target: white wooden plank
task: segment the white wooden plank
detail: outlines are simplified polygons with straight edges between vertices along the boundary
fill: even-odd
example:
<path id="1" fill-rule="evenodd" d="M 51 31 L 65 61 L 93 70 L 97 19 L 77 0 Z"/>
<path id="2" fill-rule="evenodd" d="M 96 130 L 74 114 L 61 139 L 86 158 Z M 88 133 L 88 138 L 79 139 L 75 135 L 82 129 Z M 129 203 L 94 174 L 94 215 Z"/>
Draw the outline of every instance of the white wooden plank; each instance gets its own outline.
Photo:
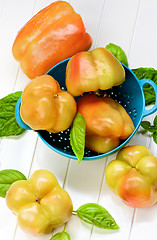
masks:
<path id="1" fill-rule="evenodd" d="M 0 198 L 0 210 L 1 214 L 0 219 L 0 229 L 1 239 L 8 240 L 12 240 L 14 235 L 14 231 L 16 227 L 16 216 L 7 208 L 6 203 L 4 198 Z"/>
<path id="2" fill-rule="evenodd" d="M 19 65 L 14 59 L 12 55 L 12 48 L 13 42 L 18 31 L 30 17 L 32 13 L 32 8 L 33 10 L 35 0 L 22 1 L 18 0 L 12 1 L 6 0 L 4 6 L 3 11 L 0 20 L 0 33 L 1 31 L 0 48 L 1 55 L 0 62 L 0 77 L 1 86 L 3 86 L 0 90 L 0 97 L 4 97 L 5 96 L 13 91 L 14 85 L 16 78 Z"/>
<path id="3" fill-rule="evenodd" d="M 126 53 L 127 54 L 128 54 L 133 32 L 134 30 L 134 26 L 136 22 L 136 18 L 139 7 L 139 0 L 116 0 L 118 1 L 111 0 L 107 0 L 103 14 L 103 17 L 101 23 L 99 34 L 97 41 L 97 46 L 99 46 L 103 47 L 107 44 L 111 42 L 116 44 L 122 47 Z"/>
<path id="4" fill-rule="evenodd" d="M 71 0 L 71 3 L 77 13 L 81 15 L 82 18 L 87 31 L 91 36 L 93 40 L 93 45 L 92 43 L 91 49 L 93 49 L 96 47 L 96 43 L 99 30 L 99 26 L 102 18 L 103 11 L 105 7 L 106 0 L 102 0 L 96 1 L 97 0 L 92 1 L 86 0 L 87 1 L 82 0 L 76 1 L 78 0 Z"/>
<path id="5" fill-rule="evenodd" d="M 95 203 L 98 201 L 100 187 L 102 179 L 105 164 L 106 160 L 107 159 L 103 158 L 102 159 L 90 161 L 83 161 L 79 164 L 76 160 L 71 160 L 67 177 L 67 180 L 65 184 L 65 189 L 67 190 L 71 197 L 73 202 L 74 208 L 74 210 L 77 210 L 77 208 L 86 203 L 92 202 Z M 67 227 L 68 233 L 73 237 L 71 238 L 77 240 L 82 239 L 90 239 L 91 226 L 83 223 L 77 216 L 74 216 L 71 221 L 67 224 Z"/>
<path id="6" fill-rule="evenodd" d="M 157 1 L 152 0 L 148 1 L 147 0 L 143 0 L 140 5 L 140 9 L 138 17 L 132 44 L 131 49 L 130 60 L 129 60 L 131 68 L 144 67 L 153 67 L 157 69 L 157 63 L 156 59 L 157 45 L 156 46 L 157 39 L 157 35 L 155 30 L 156 28 L 157 17 L 156 14 L 157 5 Z"/>
<path id="7" fill-rule="evenodd" d="M 33 158 L 33 163 L 31 169 L 30 176 L 35 170 L 42 169 L 46 169 L 52 172 L 56 176 L 58 180 L 60 185 L 63 186 L 64 184 L 64 180 L 66 173 L 69 161 L 69 159 L 57 153 L 52 150 L 47 146 L 46 145 L 39 137 L 37 147 L 35 153 L 34 160 Z"/>
<path id="8" fill-rule="evenodd" d="M 42 168 L 51 170 L 57 177 L 61 185 L 64 185 L 65 178 L 65 188 L 69 193 L 73 201 L 75 209 L 84 203 L 90 201 L 95 202 L 99 201 L 113 216 L 119 225 L 121 230 L 113 233 L 102 231 L 94 228 L 91 236 L 91 226 L 85 224 L 75 216 L 72 217 L 65 229 L 70 233 L 72 240 L 81 239 L 115 239 L 119 240 L 128 239 L 130 232 L 133 210 L 124 205 L 119 198 L 114 195 L 107 187 L 105 181 L 103 182 L 101 194 L 99 199 L 99 195 L 105 164 L 105 159 L 89 162 L 83 162 L 79 164 L 74 160 L 70 160 L 69 170 L 68 167 L 69 160 L 56 154 L 51 150 L 47 148 L 44 143 L 39 140 L 35 149 L 37 135 L 32 132 L 27 132 L 22 138 L 16 139 L 4 139 L 0 147 L 0 156 L 2 169 L 10 167 L 18 169 L 28 175 L 34 151 L 35 150 L 31 172 Z M 120 0 L 116 1 L 111 0 L 97 1 L 82 0 L 78 1 L 72 0 L 71 2 L 75 9 L 83 18 L 87 30 L 93 37 L 93 44 L 92 49 L 96 46 L 105 46 L 108 42 L 113 42 L 123 47 L 123 48 L 129 56 L 129 60 L 130 66 L 135 67 L 143 65 L 152 66 L 156 67 L 154 46 L 156 48 L 156 35 L 154 29 L 154 23 L 156 19 L 155 9 L 157 9 L 155 1 L 149 1 L 143 0 L 139 5 L 139 1 Z M 2 46 L 0 41 L 1 56 L 5 57 L 0 60 L 1 68 L 0 78 L 3 87 L 0 91 L 0 96 L 4 96 L 12 90 L 22 90 L 29 80 L 20 70 L 18 76 L 15 87 L 14 86 L 17 74 L 18 64 L 13 58 L 11 52 L 12 43 L 16 33 L 19 29 L 30 17 L 34 8 L 34 14 L 52 1 L 37 1 L 36 5 L 31 1 L 13 1 L 5 1 L 5 11 L 2 11 L 0 19 L 0 30 L 5 34 L 2 38 Z M 136 211 L 134 224 L 130 240 L 143 239 L 150 237 L 147 233 L 145 229 L 150 230 L 147 232 L 153 232 L 156 226 L 155 213 L 155 207 L 144 210 Z M 16 224 L 15 216 L 7 208 L 4 199 L 0 199 L 1 210 L 0 223 L 1 238 L 9 240 L 13 240 L 13 235 Z M 14 240 L 24 239 L 23 240 L 34 239 L 45 240 L 50 239 L 51 235 L 44 236 L 37 238 L 27 234 L 18 228 Z M 145 145 L 149 144 L 149 139 L 145 136 L 144 138 L 139 132 L 129 144 L 141 143 Z M 9 5 L 10 8 L 9 13 L 11 13 L 11 8 L 14 9 L 14 16 L 10 20 L 8 16 L 13 16 L 6 13 Z M 150 148 L 156 154 L 156 145 L 151 142 Z M 11 27 L 14 28 L 7 32 L 9 28 L 12 19 Z M 114 155 L 107 160 L 109 161 L 114 158 Z M 147 33 L 146 40 L 142 41 Z M 149 36 L 153 36 L 151 42 Z M 9 38 L 9 44 L 5 40 Z M 68 168 L 67 179 L 66 172 Z M 137 10 L 140 9 L 139 15 Z M 102 26 L 99 27 L 100 21 Z M 6 52 L 4 47 L 6 45 Z M 150 47 L 150 41 L 152 46 Z"/>
<path id="9" fill-rule="evenodd" d="M 139 67 L 153 67 L 157 68 L 157 65 L 155 53 L 157 52 L 157 48 L 156 44 L 157 38 L 156 32 L 154 30 L 156 27 L 157 17 L 156 12 L 157 6 L 157 2 L 152 0 L 151 1 L 143 0 L 140 5 L 140 10 L 138 16 L 134 34 L 129 58 L 130 66 L 134 68 Z M 156 231 L 157 220 L 155 215 L 157 209 L 156 205 L 151 207 L 142 209 L 136 209 L 135 217 L 132 228 L 130 239 L 131 240 L 144 239 L 142 240 L 151 239 L 155 239 Z M 150 138 L 147 138 L 147 144 L 146 141 L 146 137 L 142 135 L 138 138 L 138 143 L 148 146 L 154 155 L 157 156 L 156 145 L 152 139 L 150 143 Z M 151 121 L 157 113 L 144 119 Z M 136 143 L 137 141 L 137 135 L 136 137 Z"/>
<path id="10" fill-rule="evenodd" d="M 12 45 L 17 32 L 22 26 L 29 18 L 31 16 L 34 5 L 34 1 L 21 1 L 17 0 L 13 1 L 6 0 L 3 9 L 1 13 L 0 22 L 0 29 L 1 33 L 0 44 L 0 50 L 1 54 L 0 63 L 0 80 L 1 86 L 0 93 L 0 97 L 3 97 L 15 90 L 14 87 L 18 70 L 19 64 L 13 59 L 12 52 Z M 32 159 L 28 157 L 33 154 L 34 148 L 34 142 L 33 132 L 28 132 L 20 138 L 3 138 L 0 148 L 0 153 L 1 169 L 10 168 L 18 169 L 22 172 L 27 175 L 29 170 L 29 167 Z M 5 199 L 0 199 L 1 203 L 0 228 L 1 238 L 11 240 L 13 239 L 14 233 L 16 226 L 16 218 L 6 206 Z M 25 152 L 22 150 L 25 149 Z M 23 148 L 20 147 L 23 146 Z"/>
<path id="11" fill-rule="evenodd" d="M 116 239 L 120 240 L 124 240 L 128 239 L 130 231 L 131 224 L 134 211 L 130 208 L 125 205 L 116 195 L 112 193 L 106 184 L 105 179 L 103 183 L 100 199 L 98 203 L 108 210 L 115 220 L 120 228 L 119 230 L 113 231 L 99 229 L 95 227 L 94 227 L 92 235 L 91 240 L 97 239 L 98 240 L 104 239 L 104 234 L 107 239 L 112 240 Z M 111 157 L 110 160 L 112 160 L 115 158 Z"/>
<path id="12" fill-rule="evenodd" d="M 0 0 L 0 19 L 3 11 L 5 1 L 4 0 Z"/>

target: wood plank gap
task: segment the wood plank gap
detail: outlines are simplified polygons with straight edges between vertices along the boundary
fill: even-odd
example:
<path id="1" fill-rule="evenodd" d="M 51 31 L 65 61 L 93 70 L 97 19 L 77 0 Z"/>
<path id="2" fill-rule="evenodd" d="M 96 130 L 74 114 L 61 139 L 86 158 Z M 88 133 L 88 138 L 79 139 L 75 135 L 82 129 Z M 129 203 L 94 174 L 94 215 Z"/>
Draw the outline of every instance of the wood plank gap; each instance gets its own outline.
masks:
<path id="1" fill-rule="evenodd" d="M 105 171 L 107 163 L 108 158 L 108 156 L 105 160 L 104 168 L 102 176 L 101 185 L 100 183 L 100 188 L 97 201 L 97 205 L 99 202 L 100 197 L 101 193 L 103 184 L 105 176 Z M 89 240 L 91 239 L 93 232 L 93 230 L 94 226 L 92 225 L 90 233 Z"/>
<path id="2" fill-rule="evenodd" d="M 17 80 L 19 75 L 20 69 L 20 65 L 19 65 L 16 76 L 13 88 L 13 93 L 15 91 L 16 87 Z"/>
<path id="3" fill-rule="evenodd" d="M 132 220 L 131 223 L 129 235 L 128 240 L 130 240 L 132 229 L 134 222 L 135 215 L 136 209 L 136 207 L 133 212 Z"/>
<path id="4" fill-rule="evenodd" d="M 70 162 L 70 158 L 69 158 L 66 171 L 64 179 L 63 186 L 62 186 L 64 189 L 66 181 L 68 173 Z M 67 221 L 63 226 L 64 226 L 64 231 L 65 231 L 68 223 Z"/>
<path id="5" fill-rule="evenodd" d="M 17 228 L 18 224 L 16 223 L 14 234 L 13 236 L 13 240 L 15 239 L 16 235 Z"/>
<path id="6" fill-rule="evenodd" d="M 138 20 L 140 9 L 141 4 L 142 0 L 139 0 L 137 11 L 135 21 L 132 35 L 129 49 L 128 56 L 128 63 L 129 61 L 131 52 L 133 44 L 135 33 Z M 133 212 L 132 219 L 130 228 L 129 237 L 128 235 L 128 240 L 130 240 L 132 230 L 134 223 L 134 221 L 136 210 L 135 208 Z M 151 138 L 149 138 L 148 141 L 148 148 L 150 148 L 151 140 Z"/>
<path id="7" fill-rule="evenodd" d="M 38 4 L 38 0 L 36 0 L 34 4 L 33 10 L 32 13 L 32 17 L 34 15 L 35 11 L 36 8 Z"/>
<path id="8" fill-rule="evenodd" d="M 102 180 L 101 181 L 99 193 L 97 203 L 99 202 L 101 193 L 104 180 L 105 176 L 105 171 L 107 163 L 108 158 L 108 156 L 105 160 L 104 168 L 102 176 Z"/>
<path id="9" fill-rule="evenodd" d="M 28 177 L 29 179 L 30 175 L 33 163 L 35 155 L 38 142 L 39 136 L 37 136 L 37 137 L 34 149 L 32 159 L 30 166 L 29 173 L 28 172 Z"/>
<path id="10" fill-rule="evenodd" d="M 135 32 L 136 28 L 139 15 L 140 8 L 142 0 L 139 0 L 137 11 L 134 25 L 133 30 L 133 32 L 131 38 L 129 50 L 128 55 L 128 63 L 129 61 L 129 60 L 132 48 L 134 38 L 135 34 Z"/>
<path id="11" fill-rule="evenodd" d="M 63 189 L 65 186 L 65 185 L 68 173 L 70 163 L 70 159 L 69 158 L 66 171 L 63 184 Z"/>
<path id="12" fill-rule="evenodd" d="M 105 11 L 105 8 L 107 0 L 104 0 L 103 7 L 102 5 L 102 10 L 100 18 L 99 25 L 97 32 L 97 34 L 95 35 L 97 35 L 96 39 L 95 44 L 93 42 L 93 49 L 97 47 L 98 43 L 98 41 L 101 29 L 102 25 L 103 16 Z"/>

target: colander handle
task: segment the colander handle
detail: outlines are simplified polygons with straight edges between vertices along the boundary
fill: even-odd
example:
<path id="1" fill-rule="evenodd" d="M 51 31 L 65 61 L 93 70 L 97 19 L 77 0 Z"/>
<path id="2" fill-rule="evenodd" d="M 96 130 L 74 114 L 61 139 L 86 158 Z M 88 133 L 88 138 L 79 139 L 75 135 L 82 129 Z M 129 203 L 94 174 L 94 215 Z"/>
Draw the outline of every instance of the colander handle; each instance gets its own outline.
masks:
<path id="1" fill-rule="evenodd" d="M 30 127 L 23 122 L 20 116 L 20 109 L 21 101 L 21 97 L 20 97 L 17 102 L 16 105 L 15 110 L 15 114 L 16 120 L 19 126 L 23 128 L 24 129 L 28 130 L 32 130 Z"/>
<path id="2" fill-rule="evenodd" d="M 155 98 L 155 103 L 153 107 L 150 109 L 146 110 L 144 106 L 143 113 L 143 117 L 145 117 L 152 114 L 156 111 L 157 111 L 157 86 L 152 80 L 148 79 L 141 79 L 143 80 L 139 80 L 139 82 L 142 92 L 143 90 L 143 86 L 146 84 L 148 84 L 152 86 L 154 90 L 156 99 Z"/>

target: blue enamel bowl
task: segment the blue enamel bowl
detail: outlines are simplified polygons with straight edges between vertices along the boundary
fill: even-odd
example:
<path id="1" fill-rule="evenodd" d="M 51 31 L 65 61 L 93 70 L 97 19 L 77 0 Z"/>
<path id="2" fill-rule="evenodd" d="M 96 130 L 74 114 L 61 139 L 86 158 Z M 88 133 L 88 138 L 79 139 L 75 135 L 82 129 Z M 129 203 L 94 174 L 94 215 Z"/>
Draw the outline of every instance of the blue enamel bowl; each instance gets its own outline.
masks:
<path id="1" fill-rule="evenodd" d="M 102 158 L 114 153 L 119 150 L 129 142 L 129 141 L 134 135 L 137 131 L 140 125 L 143 118 L 157 111 L 157 85 L 152 81 L 148 79 L 138 80 L 134 73 L 127 67 L 123 64 L 122 64 L 125 70 L 126 75 L 126 79 L 122 85 L 114 87 L 106 92 L 110 95 L 113 99 L 118 101 L 125 109 L 130 116 L 134 124 L 135 128 L 134 132 L 124 141 L 122 141 L 120 145 L 112 150 L 108 152 L 103 154 L 97 153 L 86 148 L 85 147 L 85 152 L 83 160 L 92 160 Z M 42 130 L 37 131 L 37 133 L 44 143 L 50 148 L 56 152 L 66 157 L 73 159 L 77 159 L 71 148 L 70 143 L 70 128 L 64 131 L 56 134 L 52 133 Z M 52 67 L 46 74 L 53 76 L 59 83 L 62 90 L 66 90 L 65 82 L 65 78 L 66 68 L 69 58 Z M 151 109 L 147 110 L 145 107 L 145 100 L 143 91 L 143 87 L 146 83 L 153 87 L 156 97 L 156 101 L 154 105 Z M 17 102 L 15 113 L 17 122 L 21 127 L 26 129 L 31 130 L 29 126 L 27 126 L 21 119 L 20 114 L 20 110 L 21 98 Z M 77 97 L 76 100 L 77 101 L 79 97 Z"/>

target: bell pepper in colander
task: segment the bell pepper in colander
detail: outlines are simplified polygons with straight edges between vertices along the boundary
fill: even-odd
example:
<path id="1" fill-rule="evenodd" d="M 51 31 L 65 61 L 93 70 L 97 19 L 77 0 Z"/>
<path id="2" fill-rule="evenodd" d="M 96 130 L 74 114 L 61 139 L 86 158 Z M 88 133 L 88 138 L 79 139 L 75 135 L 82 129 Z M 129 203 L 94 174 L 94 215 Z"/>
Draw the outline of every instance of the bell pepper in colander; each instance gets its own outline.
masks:
<path id="1" fill-rule="evenodd" d="M 46 73 L 48 70 L 59 62 L 75 54 L 80 51 L 88 50 L 91 46 L 92 40 L 89 34 L 87 33 L 81 17 L 79 14 L 77 14 L 69 3 L 62 1 L 56 1 L 40 11 L 26 23 L 22 29 L 18 33 L 13 45 L 12 51 L 14 56 L 16 60 L 20 62 L 22 69 L 27 76 L 31 79 Z"/>
<path id="2" fill-rule="evenodd" d="M 129 146 L 122 149 L 117 155 L 116 159 L 112 161 L 107 165 L 105 175 L 107 184 L 111 190 L 121 198 L 124 203 L 131 207 L 138 208 L 147 207 L 152 205 L 157 202 L 157 158 L 150 152 L 148 148 L 142 145 L 135 145 L 133 146 Z"/>
<path id="3" fill-rule="evenodd" d="M 78 100 L 77 105 L 78 106 L 77 111 L 81 113 L 85 119 L 86 127 L 86 139 L 85 144 L 88 148 L 97 152 L 104 153 L 109 151 L 113 149 L 119 145 L 120 140 L 124 140 L 128 138 L 135 129 L 132 121 L 130 117 L 122 106 L 111 98 L 107 96 L 105 97 L 97 97 L 94 93 L 90 93 L 85 95 Z"/>
<path id="4" fill-rule="evenodd" d="M 33 235 L 37 235 L 41 233 L 50 233 L 53 229 L 58 227 L 62 225 L 69 220 L 72 214 L 73 208 L 72 202 L 70 197 L 66 191 L 62 188 L 60 186 L 56 178 L 50 171 L 46 170 L 36 170 L 32 175 L 29 180 L 21 180 L 17 181 L 12 184 L 7 192 L 6 201 L 8 208 L 12 210 L 14 214 L 16 214 L 18 219 L 18 223 L 20 227 L 24 230 L 33 234 Z"/>
<path id="5" fill-rule="evenodd" d="M 35 78 L 26 86 L 22 94 L 21 99 L 20 114 L 23 121 L 25 123 L 31 128 L 35 130 L 46 130 L 50 132 L 56 133 L 65 130 L 70 127 L 74 118 L 76 114 L 76 102 L 74 98 L 71 94 L 66 91 L 62 91 L 57 81 L 51 76 L 47 75 L 43 75 Z"/>
<path id="6" fill-rule="evenodd" d="M 125 79 L 125 71 L 123 67 L 116 57 L 110 52 L 104 48 L 97 48 L 89 52 L 81 52 L 74 55 L 69 61 L 67 65 L 66 72 L 66 86 L 68 91 L 74 96 L 78 96 L 85 92 L 95 91 L 99 89 L 104 90 L 110 89 L 111 87 L 119 85 L 123 83 Z"/>

